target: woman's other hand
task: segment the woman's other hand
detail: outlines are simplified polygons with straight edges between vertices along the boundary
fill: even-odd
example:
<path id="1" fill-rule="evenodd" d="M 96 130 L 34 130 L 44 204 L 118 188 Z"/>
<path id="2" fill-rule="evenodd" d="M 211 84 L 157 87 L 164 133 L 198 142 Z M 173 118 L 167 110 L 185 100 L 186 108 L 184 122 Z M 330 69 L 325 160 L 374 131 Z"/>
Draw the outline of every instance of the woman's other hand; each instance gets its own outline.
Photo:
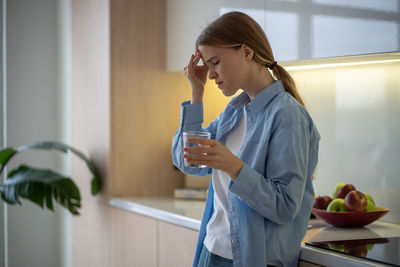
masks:
<path id="1" fill-rule="evenodd" d="M 208 67 L 207 65 L 197 66 L 198 63 L 201 58 L 201 54 L 197 48 L 195 52 L 191 57 L 188 64 L 184 67 L 184 73 L 189 82 L 192 89 L 192 96 L 191 103 L 199 103 L 203 100 L 204 90 L 205 84 L 207 79 Z"/>
<path id="2" fill-rule="evenodd" d="M 188 161 L 188 163 L 199 165 L 205 165 L 211 168 L 218 169 L 226 172 L 230 176 L 232 180 L 235 180 L 241 169 L 244 163 L 227 148 L 217 141 L 204 138 L 193 137 L 188 139 L 189 142 L 199 144 L 199 146 L 195 147 L 187 147 L 182 150 L 190 154 L 184 154 L 184 158 Z"/>

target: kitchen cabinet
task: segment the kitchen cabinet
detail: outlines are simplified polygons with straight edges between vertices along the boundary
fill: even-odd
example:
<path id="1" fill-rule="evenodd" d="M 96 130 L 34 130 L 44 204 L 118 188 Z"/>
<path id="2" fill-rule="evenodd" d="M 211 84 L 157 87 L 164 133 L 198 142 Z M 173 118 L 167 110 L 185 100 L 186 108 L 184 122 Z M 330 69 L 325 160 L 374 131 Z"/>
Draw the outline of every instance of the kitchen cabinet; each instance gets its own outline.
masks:
<path id="1" fill-rule="evenodd" d="M 158 257 L 159 267 L 167 267 L 171 266 L 180 267 L 184 267 L 191 266 L 196 246 L 198 233 L 197 231 L 182 227 L 172 224 L 160 221 L 158 221 Z"/>
<path id="2" fill-rule="evenodd" d="M 157 266 L 190 266 L 195 250 L 200 223 L 204 208 L 205 202 L 199 201 L 176 199 L 172 197 L 129 197 L 127 198 L 114 198 L 110 199 L 110 205 L 116 208 L 112 218 L 114 229 L 112 237 L 116 239 L 112 244 L 127 260 L 117 262 L 117 266 L 137 264 L 147 257 L 153 256 L 157 260 L 151 262 L 153 267 L 155 261 Z M 379 221 L 362 228 L 341 228 L 331 227 L 326 223 L 318 219 L 310 219 L 311 228 L 306 233 L 303 239 L 298 265 L 302 267 L 335 266 L 372 266 L 374 261 L 378 260 L 393 264 L 398 259 L 394 256 L 389 259 L 388 255 L 392 255 L 391 251 L 397 251 L 399 238 L 388 238 L 388 242 L 380 241 L 370 247 L 364 260 L 354 256 L 357 250 L 351 251 L 352 246 L 348 246 L 349 250 L 347 255 L 327 248 L 323 245 L 319 246 L 316 242 L 324 240 L 343 240 L 374 239 L 378 237 L 389 237 L 400 236 L 400 225 Z M 132 249 L 137 253 L 131 257 Z M 356 244 L 354 248 L 360 247 Z"/>
<path id="3" fill-rule="evenodd" d="M 111 258 L 112 266 L 132 266 L 165 267 L 173 266 L 176 267 L 184 267 L 191 266 L 195 250 L 197 239 L 197 231 L 144 216 L 116 209 L 112 209 L 112 223 L 113 227 L 111 239 L 112 243 L 112 254 Z"/>
<path id="4" fill-rule="evenodd" d="M 172 266 L 177 267 L 184 267 L 191 266 L 197 242 L 198 231 L 144 216 L 117 209 L 112 209 L 112 219 L 113 229 L 111 238 L 113 251 L 112 252 L 111 261 L 113 266 L 141 266 L 168 267 Z M 299 260 L 299 267 L 316 267 L 321 266 L 309 262 Z"/>
<path id="5" fill-rule="evenodd" d="M 400 34 L 397 30 L 400 24 L 400 12 L 397 1 L 345 1 L 325 0 L 303 1 L 287 1 L 265 0 L 265 18 L 264 29 L 270 40 L 277 61 L 286 61 L 365 54 L 400 51 Z"/>
<path id="6" fill-rule="evenodd" d="M 117 209 L 110 209 L 111 219 L 111 234 L 110 238 L 111 242 L 111 253 L 110 266 L 135 266 L 158 267 L 157 252 L 158 243 L 157 226 L 157 220 L 148 217 L 130 213 Z M 91 266 L 89 265 L 80 265 L 83 266 Z"/>
<path id="7" fill-rule="evenodd" d="M 193 49 L 195 39 L 205 25 L 220 15 L 233 10 L 241 11 L 253 17 L 265 31 L 270 41 L 276 61 L 288 61 L 378 53 L 400 51 L 400 12 L 397 1 L 343 1 L 325 0 L 303 1 L 253 0 L 252 1 L 226 0 L 200 2 L 192 0 L 168 0 L 167 5 L 167 71 L 181 71 L 186 63 Z"/>

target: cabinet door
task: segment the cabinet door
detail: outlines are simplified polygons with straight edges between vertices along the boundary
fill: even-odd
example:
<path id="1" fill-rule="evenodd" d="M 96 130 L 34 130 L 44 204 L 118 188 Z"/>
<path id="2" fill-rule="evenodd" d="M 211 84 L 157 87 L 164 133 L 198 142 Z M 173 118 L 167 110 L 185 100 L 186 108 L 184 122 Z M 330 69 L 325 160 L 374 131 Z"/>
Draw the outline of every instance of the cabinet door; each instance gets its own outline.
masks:
<path id="1" fill-rule="evenodd" d="M 206 25 L 222 14 L 235 10 L 244 12 L 254 18 L 264 30 L 271 44 L 276 61 L 288 61 L 378 53 L 400 51 L 400 11 L 397 0 L 382 1 L 370 1 L 358 0 L 350 1 L 324 0 L 302 1 L 289 0 L 285 1 L 269 0 L 253 0 L 249 1 L 233 0 L 207 0 L 203 1 L 187 0 L 167 0 L 167 71 L 182 71 L 194 48 L 194 43 L 198 35 Z"/>
<path id="2" fill-rule="evenodd" d="M 197 240 L 198 232 L 193 230 L 171 224 L 160 221 L 158 221 L 158 259 L 159 267 L 168 267 L 172 266 L 177 267 L 184 267 L 191 266 L 195 250 Z"/>
<path id="3" fill-rule="evenodd" d="M 157 267 L 157 220 L 144 216 L 113 208 L 111 215 L 112 226 L 111 235 L 112 252 L 111 253 L 111 266 L 136 266 Z M 102 239 L 107 241 L 107 238 Z"/>
<path id="4" fill-rule="evenodd" d="M 287 1 L 265 0 L 265 31 L 270 41 L 276 60 L 285 61 L 366 54 L 399 51 L 400 47 L 400 33 L 398 29 L 400 25 L 400 10 L 398 6 L 398 1 L 370 1 L 358 0 L 350 1 L 324 0 L 302 1 Z"/>

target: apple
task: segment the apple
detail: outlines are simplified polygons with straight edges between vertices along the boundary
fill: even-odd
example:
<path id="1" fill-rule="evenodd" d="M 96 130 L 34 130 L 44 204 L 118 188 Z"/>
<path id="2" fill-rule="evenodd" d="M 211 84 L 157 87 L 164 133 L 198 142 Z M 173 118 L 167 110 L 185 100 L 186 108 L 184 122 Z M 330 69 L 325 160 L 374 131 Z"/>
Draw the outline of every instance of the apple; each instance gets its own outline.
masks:
<path id="1" fill-rule="evenodd" d="M 366 247 L 368 251 L 372 249 L 374 246 L 374 244 L 372 243 L 370 244 L 366 244 L 365 247 Z"/>
<path id="2" fill-rule="evenodd" d="M 346 210 L 349 211 L 363 211 L 366 209 L 367 205 L 367 199 L 363 193 L 359 191 L 355 190 L 350 191 L 352 192 L 347 193 L 347 194 L 344 199 L 344 205 Z"/>
<path id="3" fill-rule="evenodd" d="M 363 194 L 366 196 L 367 200 L 368 200 L 374 204 L 375 206 L 375 202 L 371 195 L 370 195 L 366 193 Z"/>
<path id="4" fill-rule="evenodd" d="M 340 189 L 346 184 L 344 183 L 339 183 L 335 185 L 334 190 L 332 193 L 332 198 L 335 199 L 337 198 L 337 194 Z"/>
<path id="5" fill-rule="evenodd" d="M 344 250 L 344 245 L 342 244 L 329 243 L 328 246 L 329 248 L 335 250 L 343 252 Z"/>
<path id="6" fill-rule="evenodd" d="M 333 199 L 329 196 L 326 195 L 324 196 L 323 197 L 327 203 L 328 206 L 329 204 Z"/>
<path id="7" fill-rule="evenodd" d="M 368 211 L 373 211 L 377 208 L 375 208 L 375 204 L 371 200 L 367 198 L 367 205 L 365 210 Z"/>
<path id="8" fill-rule="evenodd" d="M 344 199 L 340 198 L 335 198 L 337 199 L 332 200 L 328 206 L 327 209 L 327 211 L 334 212 L 345 212 Z"/>
<path id="9" fill-rule="evenodd" d="M 319 196 L 313 200 L 313 202 L 312 207 L 314 208 L 326 210 L 327 207 L 332 200 L 332 198 L 328 196 Z"/>
<path id="10" fill-rule="evenodd" d="M 357 190 L 356 189 L 352 184 L 345 184 L 342 188 L 341 187 L 337 193 L 337 198 L 342 198 L 344 199 L 347 194 L 348 193 L 353 190 Z"/>
<path id="11" fill-rule="evenodd" d="M 364 193 L 364 194 L 367 199 L 367 204 L 366 211 L 372 211 L 376 210 L 376 207 L 375 202 L 371 195 L 370 195 L 366 193 Z"/>

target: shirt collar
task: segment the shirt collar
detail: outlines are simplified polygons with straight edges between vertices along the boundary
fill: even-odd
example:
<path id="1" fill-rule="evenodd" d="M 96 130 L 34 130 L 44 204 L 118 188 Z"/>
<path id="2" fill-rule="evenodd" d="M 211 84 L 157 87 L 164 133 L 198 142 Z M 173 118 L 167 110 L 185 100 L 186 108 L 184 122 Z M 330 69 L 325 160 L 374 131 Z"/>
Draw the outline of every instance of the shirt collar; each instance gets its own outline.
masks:
<path id="1" fill-rule="evenodd" d="M 266 88 L 257 95 L 256 96 L 248 105 L 248 107 L 253 114 L 255 114 L 261 111 L 275 96 L 281 92 L 285 91 L 282 81 L 278 80 L 275 81 L 275 82 Z M 232 103 L 233 107 L 238 108 L 240 108 L 250 99 L 246 92 L 242 92 Z"/>

